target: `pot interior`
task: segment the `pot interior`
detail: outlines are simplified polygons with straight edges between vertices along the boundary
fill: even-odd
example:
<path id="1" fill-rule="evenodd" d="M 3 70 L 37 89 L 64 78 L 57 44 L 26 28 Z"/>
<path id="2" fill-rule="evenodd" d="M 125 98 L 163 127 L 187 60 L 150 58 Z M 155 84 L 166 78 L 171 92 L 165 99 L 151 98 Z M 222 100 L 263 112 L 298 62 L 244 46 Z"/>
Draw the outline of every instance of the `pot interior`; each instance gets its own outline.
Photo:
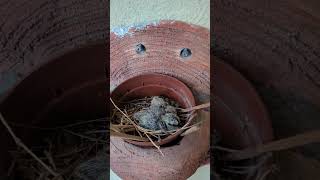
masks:
<path id="1" fill-rule="evenodd" d="M 215 100 L 214 113 L 214 135 L 210 136 L 215 138 L 212 142 L 214 146 L 218 146 L 233 149 L 242 149 L 264 143 L 272 140 L 273 134 L 271 123 L 266 109 L 262 101 L 253 87 L 242 75 L 230 66 L 222 61 L 216 60 L 215 63 L 215 83 L 214 96 Z M 268 156 L 262 156 L 257 158 L 235 162 L 227 162 L 223 160 L 219 161 L 219 156 L 224 154 L 224 151 L 214 150 L 215 164 L 214 168 L 216 168 L 219 173 L 226 174 L 234 179 L 254 179 L 259 178 L 258 175 L 262 173 L 265 168 L 268 168 Z M 244 167 L 255 167 L 257 168 L 249 173 L 237 174 L 235 168 L 227 172 L 225 170 L 231 167 L 238 167 L 244 170 L 249 170 Z"/>
<path id="2" fill-rule="evenodd" d="M 142 98 L 149 96 L 163 96 L 176 101 L 182 108 L 186 108 L 191 107 L 195 105 L 195 101 L 191 91 L 187 86 L 180 81 L 175 78 L 166 75 L 154 73 L 148 73 L 131 78 L 120 84 L 111 94 L 112 99 L 117 102 L 118 101 L 125 101 Z"/>
<path id="3" fill-rule="evenodd" d="M 111 94 L 113 101 L 117 104 L 122 101 L 128 101 L 143 98 L 149 96 L 163 96 L 175 101 L 183 108 L 193 107 L 195 104 L 194 96 L 188 87 L 183 83 L 175 78 L 166 75 L 154 73 L 148 73 L 131 78 L 120 84 Z M 155 143 L 158 145 L 162 145 L 167 144 L 175 140 L 183 131 L 179 130 L 174 134 L 169 136 Z M 150 142 L 142 142 L 130 140 L 125 140 L 128 142 L 140 146 L 148 147 L 152 147 L 154 145 Z"/>

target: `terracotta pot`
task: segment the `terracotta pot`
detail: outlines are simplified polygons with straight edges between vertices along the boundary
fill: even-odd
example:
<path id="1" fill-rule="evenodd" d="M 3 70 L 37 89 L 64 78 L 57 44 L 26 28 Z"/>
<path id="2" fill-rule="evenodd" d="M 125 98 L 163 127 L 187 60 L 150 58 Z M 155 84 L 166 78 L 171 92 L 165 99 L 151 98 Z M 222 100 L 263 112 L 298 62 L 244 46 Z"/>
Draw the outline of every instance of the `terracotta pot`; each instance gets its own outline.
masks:
<path id="1" fill-rule="evenodd" d="M 242 75 L 227 64 L 217 59 L 215 61 L 215 87 L 214 91 L 215 103 L 214 114 L 215 124 L 215 128 L 218 129 L 222 136 L 224 145 L 231 148 L 240 149 L 273 140 L 273 132 L 269 115 L 264 104 L 254 88 L 252 86 Z"/>
<path id="2" fill-rule="evenodd" d="M 111 32 L 110 45 L 110 84 L 112 92 L 127 80 L 144 74 L 153 73 L 168 75 L 184 83 L 191 91 L 197 104 L 208 102 L 210 98 L 210 38 L 208 29 L 201 27 L 177 21 L 161 21 L 143 26 L 133 27 L 125 35 L 115 32 Z M 206 120 L 200 130 L 181 139 L 176 139 L 174 144 L 170 143 L 164 145 L 160 147 L 164 157 L 160 154 L 156 148 L 147 148 L 130 144 L 124 141 L 120 138 L 110 137 L 110 165 L 112 170 L 123 179 L 164 179 L 169 180 L 182 179 L 186 179 L 192 175 L 202 163 L 208 153 L 210 142 L 210 117 L 208 113 L 198 113 L 198 116 Z M 181 52 L 184 48 L 188 48 L 192 52 L 191 56 L 185 58 L 181 56 Z M 145 53 L 137 53 L 136 46 L 140 44 L 145 46 Z"/>
<path id="3" fill-rule="evenodd" d="M 252 146 L 270 141 L 273 139 L 273 132 L 268 113 L 265 106 L 256 91 L 248 81 L 237 71 L 227 64 L 215 58 L 215 77 L 215 84 L 214 95 L 215 99 L 214 112 L 214 120 L 215 128 L 221 138 L 219 145 L 225 147 L 233 149 L 243 149 Z M 269 167 L 269 156 L 263 156 L 239 162 L 234 162 L 230 161 L 221 163 L 217 162 L 216 166 L 221 165 L 225 168 L 229 165 L 252 166 L 258 166 L 257 170 L 251 174 L 245 174 L 241 176 L 236 176 L 236 179 L 260 179 L 260 175 Z M 233 175 L 237 174 L 228 173 Z"/>
<path id="4" fill-rule="evenodd" d="M 180 81 L 175 78 L 165 75 L 154 73 L 148 73 L 131 78 L 127 80 L 118 86 L 111 94 L 112 99 L 116 102 L 126 100 L 131 100 L 136 99 L 143 98 L 147 96 L 164 96 L 176 101 L 182 108 L 187 108 L 195 106 L 195 101 L 191 91 L 187 86 Z M 155 142 L 158 145 L 163 145 L 169 143 L 177 138 L 184 130 L 181 129 L 173 134 L 159 141 Z M 130 143 L 141 146 L 155 146 L 150 142 L 145 142 L 130 140 L 125 140 Z M 189 119 L 184 126 L 189 126 L 191 123 L 191 119 Z"/>

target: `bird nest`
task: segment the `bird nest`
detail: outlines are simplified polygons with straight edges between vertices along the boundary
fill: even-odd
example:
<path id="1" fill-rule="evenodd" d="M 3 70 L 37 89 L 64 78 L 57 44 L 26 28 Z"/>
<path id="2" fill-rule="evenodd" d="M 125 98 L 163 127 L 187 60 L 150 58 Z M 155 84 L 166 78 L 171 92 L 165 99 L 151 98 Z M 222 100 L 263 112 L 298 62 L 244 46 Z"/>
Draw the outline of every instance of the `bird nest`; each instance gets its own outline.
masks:
<path id="1" fill-rule="evenodd" d="M 168 98 L 159 96 L 155 96 L 151 97 L 146 97 L 141 99 L 137 99 L 129 101 L 125 101 L 121 102 L 117 105 L 111 100 L 114 106 L 112 112 L 110 130 L 111 128 L 111 135 L 118 136 L 125 139 L 143 142 L 150 142 L 160 150 L 158 145 L 155 145 L 162 140 L 178 132 L 185 131 L 197 126 L 201 123 L 201 120 L 196 120 L 196 115 L 195 110 L 207 107 L 210 104 L 201 105 L 186 109 L 181 108 L 177 102 Z"/>
<path id="2" fill-rule="evenodd" d="M 33 126 L 31 127 L 19 124 L 10 124 L 13 126 L 19 126 L 23 128 L 29 128 L 33 130 L 30 133 L 40 134 L 40 138 L 38 142 L 28 147 L 25 145 L 14 135 L 14 139 L 17 145 L 16 149 L 10 151 L 13 158 L 10 169 L 8 171 L 8 176 L 17 179 L 22 178 L 28 180 L 38 179 L 41 180 L 63 180 L 67 179 L 88 180 L 105 179 L 108 171 L 107 142 L 106 138 L 108 130 L 106 125 L 107 119 L 105 118 L 86 121 L 79 121 L 75 123 L 66 125 L 60 127 L 48 128 Z"/>

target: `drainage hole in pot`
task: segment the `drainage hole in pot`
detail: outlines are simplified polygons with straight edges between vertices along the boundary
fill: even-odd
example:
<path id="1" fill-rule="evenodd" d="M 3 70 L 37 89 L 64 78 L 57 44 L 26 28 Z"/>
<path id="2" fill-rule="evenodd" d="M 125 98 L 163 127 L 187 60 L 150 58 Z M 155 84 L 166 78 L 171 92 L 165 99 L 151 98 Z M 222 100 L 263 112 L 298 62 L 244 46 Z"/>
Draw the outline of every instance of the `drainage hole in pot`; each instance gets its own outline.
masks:
<path id="1" fill-rule="evenodd" d="M 184 59 L 191 57 L 192 53 L 190 49 L 188 48 L 183 48 L 180 52 L 180 57 Z"/>
<path id="2" fill-rule="evenodd" d="M 146 49 L 146 47 L 142 44 L 138 44 L 137 46 L 136 44 L 136 49 L 135 49 L 137 53 L 137 54 L 141 54 L 145 53 Z"/>

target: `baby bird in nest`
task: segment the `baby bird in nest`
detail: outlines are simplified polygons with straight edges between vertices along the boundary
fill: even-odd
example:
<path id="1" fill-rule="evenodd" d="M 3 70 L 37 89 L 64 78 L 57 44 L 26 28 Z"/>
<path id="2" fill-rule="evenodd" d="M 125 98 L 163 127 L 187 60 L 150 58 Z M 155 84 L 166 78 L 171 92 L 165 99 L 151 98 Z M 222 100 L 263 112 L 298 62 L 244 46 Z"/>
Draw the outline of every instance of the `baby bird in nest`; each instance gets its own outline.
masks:
<path id="1" fill-rule="evenodd" d="M 177 115 L 176 109 L 167 102 L 162 98 L 157 96 L 154 96 L 151 101 L 151 103 L 149 107 L 138 112 L 134 113 L 133 117 L 137 120 L 138 124 L 142 127 L 151 130 L 158 130 L 169 131 L 174 130 L 179 128 L 180 119 Z"/>

